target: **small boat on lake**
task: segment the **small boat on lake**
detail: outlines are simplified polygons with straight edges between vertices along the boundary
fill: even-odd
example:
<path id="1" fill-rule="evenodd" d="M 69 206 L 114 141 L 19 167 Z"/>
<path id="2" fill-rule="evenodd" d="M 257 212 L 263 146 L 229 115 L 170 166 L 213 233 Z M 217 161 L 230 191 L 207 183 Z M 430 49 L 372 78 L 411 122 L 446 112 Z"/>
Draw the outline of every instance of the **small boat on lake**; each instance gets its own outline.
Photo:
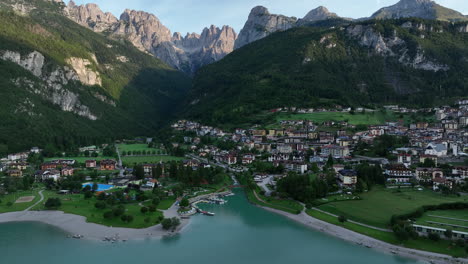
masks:
<path id="1" fill-rule="evenodd" d="M 206 211 L 202 211 L 201 213 L 208 216 L 214 216 L 215 214 L 211 212 Z"/>

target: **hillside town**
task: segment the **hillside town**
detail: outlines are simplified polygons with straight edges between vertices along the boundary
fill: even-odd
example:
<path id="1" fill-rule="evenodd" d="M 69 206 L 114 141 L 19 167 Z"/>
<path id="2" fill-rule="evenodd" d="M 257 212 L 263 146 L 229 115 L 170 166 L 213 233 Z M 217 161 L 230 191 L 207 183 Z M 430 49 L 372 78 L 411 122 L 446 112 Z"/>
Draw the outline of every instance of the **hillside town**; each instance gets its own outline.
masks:
<path id="1" fill-rule="evenodd" d="M 268 163 L 299 174 L 317 173 L 316 167 L 322 169 L 329 159 L 333 159 L 337 183 L 342 187 L 352 189 L 357 182 L 357 172 L 352 169 L 355 165 L 365 162 L 381 167 L 387 182 L 387 186 L 411 186 L 422 184 L 431 188 L 435 191 L 451 190 L 456 186 L 462 186 L 468 177 L 468 100 L 460 100 L 455 108 L 448 106 L 431 109 L 416 110 L 395 106 L 386 106 L 387 110 L 398 114 L 411 113 L 432 113 L 435 122 L 420 122 L 405 124 L 403 120 L 389 121 L 379 125 L 357 126 L 345 121 L 326 121 L 320 123 L 308 120 L 281 120 L 275 128 L 253 127 L 249 129 L 236 129 L 230 133 L 217 128 L 203 125 L 197 122 L 181 120 L 171 126 L 174 130 L 186 133 L 183 143 L 188 145 L 191 151 L 199 158 L 209 158 L 220 164 L 225 164 L 235 168 L 247 168 L 256 161 Z M 279 108 L 273 112 L 287 112 L 296 114 L 324 112 L 331 110 L 319 109 Z M 233 142 L 232 149 L 222 149 L 213 144 L 200 144 L 204 137 L 210 137 L 222 142 Z M 382 151 L 376 150 L 382 139 L 389 141 L 394 138 L 398 138 L 400 142 L 388 146 Z M 352 109 L 341 109 L 335 111 L 349 113 Z M 367 109 L 356 109 L 363 112 L 374 111 Z"/>

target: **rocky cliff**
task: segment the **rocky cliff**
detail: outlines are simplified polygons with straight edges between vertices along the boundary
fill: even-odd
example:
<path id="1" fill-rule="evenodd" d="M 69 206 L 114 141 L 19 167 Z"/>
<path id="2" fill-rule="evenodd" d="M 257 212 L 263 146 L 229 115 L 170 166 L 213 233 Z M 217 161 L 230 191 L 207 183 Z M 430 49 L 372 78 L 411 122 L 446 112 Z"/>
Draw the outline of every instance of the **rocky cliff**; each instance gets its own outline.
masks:
<path id="1" fill-rule="evenodd" d="M 299 25 L 303 25 L 312 22 L 319 21 L 336 18 L 341 18 L 335 13 L 330 12 L 327 8 L 323 6 L 319 6 L 318 8 L 312 10 L 303 17 L 305 18 L 300 19 L 298 22 Z"/>
<path id="2" fill-rule="evenodd" d="M 239 34 L 238 38 L 235 42 L 235 48 L 237 49 L 242 47 L 250 43 L 263 38 L 269 35 L 274 32 L 287 30 L 295 26 L 298 18 L 274 14 L 270 14 L 267 8 L 261 6 L 257 6 L 252 9 L 247 21 L 242 29 Z"/>
<path id="3" fill-rule="evenodd" d="M 78 6 L 72 1 L 70 1 L 65 11 L 70 18 L 79 24 L 90 28 L 96 32 L 101 32 L 111 30 L 114 25 L 119 21 L 115 16 L 110 13 L 106 13 L 102 12 L 100 8 L 95 4 L 89 4 Z"/>
<path id="4" fill-rule="evenodd" d="M 178 32 L 172 34 L 170 30 L 154 15 L 143 11 L 125 10 L 119 20 L 109 13 L 104 13 L 96 4 L 90 4 L 78 6 L 72 0 L 65 9 L 66 13 L 70 19 L 97 32 L 104 32 L 115 38 L 124 38 L 128 40 L 136 47 L 142 51 L 147 52 L 162 60 L 172 67 L 183 71 L 187 73 L 192 74 L 201 67 L 205 65 L 221 59 L 228 54 L 234 49 L 234 43 L 237 37 L 236 33 L 231 27 L 227 26 L 220 28 L 213 26 L 204 29 L 202 34 L 189 33 L 184 37 Z"/>
<path id="5" fill-rule="evenodd" d="M 450 67 L 434 60 L 426 57 L 424 53 L 424 49 L 420 46 L 416 46 L 416 51 L 411 55 L 409 49 L 409 45 L 406 41 L 402 39 L 394 32 L 392 36 L 388 37 L 385 37 L 371 26 L 356 25 L 354 26 L 348 26 L 347 31 L 348 35 L 358 40 L 361 45 L 370 48 L 376 55 L 396 57 L 400 63 L 417 69 L 435 72 L 442 71 L 448 71 Z M 403 28 L 412 28 L 414 27 L 420 30 L 430 30 L 436 32 L 431 28 L 423 24 L 416 24 L 409 22 L 407 22 L 402 25 Z"/>
<path id="6" fill-rule="evenodd" d="M 371 18 L 380 19 L 395 19 L 402 18 L 415 17 L 425 19 L 433 19 L 449 21 L 456 21 L 467 20 L 468 18 L 459 12 L 439 5 L 435 2 L 431 0 L 400 0 L 397 4 L 387 7 L 382 8 L 372 15 Z"/>
<path id="7" fill-rule="evenodd" d="M 80 116 L 85 117 L 91 120 L 97 120 L 97 116 L 91 112 L 88 106 L 81 103 L 79 96 L 65 87 L 70 81 L 80 81 L 86 85 L 93 85 L 97 84 L 96 79 L 97 74 L 90 70 L 86 69 L 86 60 L 78 58 L 69 58 L 71 68 L 66 66 L 62 67 L 56 67 L 51 71 L 45 70 L 46 61 L 44 55 L 36 51 L 30 53 L 23 56 L 18 52 L 6 50 L 7 51 L 0 51 L 0 59 L 12 62 L 20 66 L 30 72 L 41 81 L 38 82 L 28 77 L 20 77 L 11 81 L 19 88 L 26 88 L 31 92 L 39 95 L 44 99 L 60 107 L 62 111 L 72 112 Z"/>

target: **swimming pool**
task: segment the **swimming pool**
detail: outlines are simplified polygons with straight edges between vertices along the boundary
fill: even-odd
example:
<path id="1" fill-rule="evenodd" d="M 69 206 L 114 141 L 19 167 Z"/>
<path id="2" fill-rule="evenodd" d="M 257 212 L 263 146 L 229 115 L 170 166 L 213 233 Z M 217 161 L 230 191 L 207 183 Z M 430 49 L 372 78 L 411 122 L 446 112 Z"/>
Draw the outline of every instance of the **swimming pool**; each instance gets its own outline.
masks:
<path id="1" fill-rule="evenodd" d="M 102 184 L 98 184 L 98 189 L 95 191 L 104 191 L 109 190 L 115 187 L 113 186 L 115 185 Z M 93 183 L 86 183 L 81 186 L 84 188 L 87 186 L 90 186 L 92 189 Z"/>

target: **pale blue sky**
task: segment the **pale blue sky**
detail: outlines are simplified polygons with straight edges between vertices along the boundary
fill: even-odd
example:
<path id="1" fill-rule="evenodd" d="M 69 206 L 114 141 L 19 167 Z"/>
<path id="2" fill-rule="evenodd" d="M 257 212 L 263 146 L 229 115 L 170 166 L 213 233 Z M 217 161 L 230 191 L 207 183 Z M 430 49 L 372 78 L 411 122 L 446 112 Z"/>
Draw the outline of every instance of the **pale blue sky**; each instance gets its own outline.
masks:
<path id="1" fill-rule="evenodd" d="M 225 25 L 229 25 L 235 28 L 236 32 L 239 32 L 246 20 L 250 11 L 254 6 L 262 5 L 268 8 L 271 13 L 282 14 L 289 16 L 303 17 L 308 11 L 321 5 L 325 6 L 332 12 L 334 12 L 341 16 L 354 18 L 367 17 L 382 7 L 394 4 L 399 0 L 130 0 L 75 0 L 75 4 L 80 4 L 92 2 L 98 4 L 103 11 L 111 11 L 118 18 L 125 8 L 141 10 L 155 14 L 161 21 L 165 25 L 173 32 L 180 32 L 184 34 L 187 32 L 200 32 L 203 28 L 212 24 L 219 26 Z M 436 2 L 444 6 L 454 9 L 468 15 L 468 0 L 437 0 Z"/>

